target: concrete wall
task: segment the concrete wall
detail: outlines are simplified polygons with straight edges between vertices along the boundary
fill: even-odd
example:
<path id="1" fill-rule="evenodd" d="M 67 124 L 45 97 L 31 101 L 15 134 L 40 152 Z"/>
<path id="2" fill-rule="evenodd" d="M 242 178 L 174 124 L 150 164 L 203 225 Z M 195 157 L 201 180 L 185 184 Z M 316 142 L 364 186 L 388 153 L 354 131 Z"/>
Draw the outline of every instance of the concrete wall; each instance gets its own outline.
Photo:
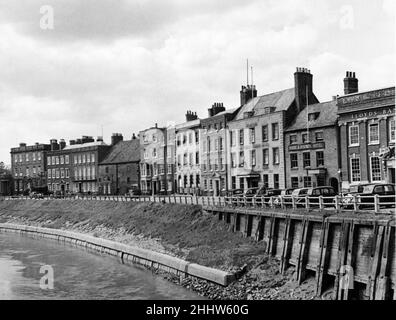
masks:
<path id="1" fill-rule="evenodd" d="M 0 232 L 12 232 L 35 237 L 46 238 L 69 243 L 102 253 L 112 255 L 120 258 L 123 263 L 140 264 L 147 267 L 160 269 L 180 276 L 190 276 L 202 279 L 225 286 L 235 280 L 235 276 L 231 273 L 207 267 L 189 262 L 175 257 L 141 248 L 129 246 L 124 244 L 100 238 L 93 237 L 88 235 L 62 230 L 4 223 L 0 223 Z"/>

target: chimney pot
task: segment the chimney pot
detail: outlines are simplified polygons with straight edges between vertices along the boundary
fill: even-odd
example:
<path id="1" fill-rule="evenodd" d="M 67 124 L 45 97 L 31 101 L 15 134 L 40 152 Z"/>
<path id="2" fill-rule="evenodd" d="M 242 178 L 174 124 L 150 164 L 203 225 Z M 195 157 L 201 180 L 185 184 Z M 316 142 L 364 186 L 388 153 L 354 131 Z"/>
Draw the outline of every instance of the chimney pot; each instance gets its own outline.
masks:
<path id="1" fill-rule="evenodd" d="M 351 71 L 347 71 L 346 74 L 346 78 L 344 78 L 344 94 L 350 94 L 358 92 L 358 80 L 356 77 L 356 73 Z"/>

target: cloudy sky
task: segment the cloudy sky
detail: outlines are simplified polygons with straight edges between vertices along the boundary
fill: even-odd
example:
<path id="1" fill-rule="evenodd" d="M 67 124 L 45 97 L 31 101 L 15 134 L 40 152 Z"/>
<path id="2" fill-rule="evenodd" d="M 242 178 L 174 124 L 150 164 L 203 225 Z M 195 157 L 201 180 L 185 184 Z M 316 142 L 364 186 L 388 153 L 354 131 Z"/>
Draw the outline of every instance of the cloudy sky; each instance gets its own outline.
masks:
<path id="1" fill-rule="evenodd" d="M 297 66 L 310 68 L 314 76 L 314 91 L 321 102 L 343 92 L 343 78 L 346 70 L 355 71 L 359 80 L 360 91 L 395 85 L 395 0 L 300 0 L 110 0 L 0 0 L 0 160 L 9 163 L 9 149 L 19 143 L 48 142 L 50 138 L 71 139 L 86 135 L 100 136 L 103 127 L 105 141 L 109 141 L 112 132 L 121 132 L 127 139 L 135 132 L 151 126 L 156 122 L 160 125 L 183 122 L 186 109 L 196 111 L 200 117 L 206 117 L 208 108 L 215 102 L 223 102 L 228 109 L 239 106 L 239 87 L 246 82 L 246 57 L 254 68 L 254 79 L 259 95 L 293 87 L 293 74 Z M 53 10 L 53 28 L 42 28 L 50 23 L 47 9 L 39 10 L 43 5 L 50 5 Z"/>

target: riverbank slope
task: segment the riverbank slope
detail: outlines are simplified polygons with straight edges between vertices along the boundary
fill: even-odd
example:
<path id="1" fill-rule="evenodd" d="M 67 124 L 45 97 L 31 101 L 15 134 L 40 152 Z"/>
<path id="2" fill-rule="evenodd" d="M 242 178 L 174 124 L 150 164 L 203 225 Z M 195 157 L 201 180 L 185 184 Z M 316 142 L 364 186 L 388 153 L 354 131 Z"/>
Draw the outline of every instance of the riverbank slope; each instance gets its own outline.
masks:
<path id="1" fill-rule="evenodd" d="M 257 242 L 250 238 L 244 238 L 241 234 L 230 232 L 228 225 L 209 214 L 204 214 L 199 206 L 191 205 L 129 202 L 66 200 L 14 200 L 10 201 L 0 201 L 0 222 L 16 223 L 75 231 L 164 253 L 206 266 L 233 272 L 245 268 L 248 272 L 238 281 L 225 288 L 199 280 L 184 279 L 181 284 L 211 298 L 228 299 L 312 299 L 314 295 L 312 280 L 308 280 L 299 287 L 292 279 L 294 270 L 292 268 L 283 276 L 278 271 L 278 262 L 264 253 L 265 242 Z M 171 281 L 180 281 L 168 276 Z"/>

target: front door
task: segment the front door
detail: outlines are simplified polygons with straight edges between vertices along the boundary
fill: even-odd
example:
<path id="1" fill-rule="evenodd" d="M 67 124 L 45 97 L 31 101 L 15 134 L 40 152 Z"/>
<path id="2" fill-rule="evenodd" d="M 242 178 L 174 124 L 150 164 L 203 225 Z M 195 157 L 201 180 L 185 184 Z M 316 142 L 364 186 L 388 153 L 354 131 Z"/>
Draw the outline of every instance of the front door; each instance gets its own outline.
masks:
<path id="1" fill-rule="evenodd" d="M 218 196 L 220 192 L 220 184 L 219 180 L 215 180 L 215 196 Z"/>

